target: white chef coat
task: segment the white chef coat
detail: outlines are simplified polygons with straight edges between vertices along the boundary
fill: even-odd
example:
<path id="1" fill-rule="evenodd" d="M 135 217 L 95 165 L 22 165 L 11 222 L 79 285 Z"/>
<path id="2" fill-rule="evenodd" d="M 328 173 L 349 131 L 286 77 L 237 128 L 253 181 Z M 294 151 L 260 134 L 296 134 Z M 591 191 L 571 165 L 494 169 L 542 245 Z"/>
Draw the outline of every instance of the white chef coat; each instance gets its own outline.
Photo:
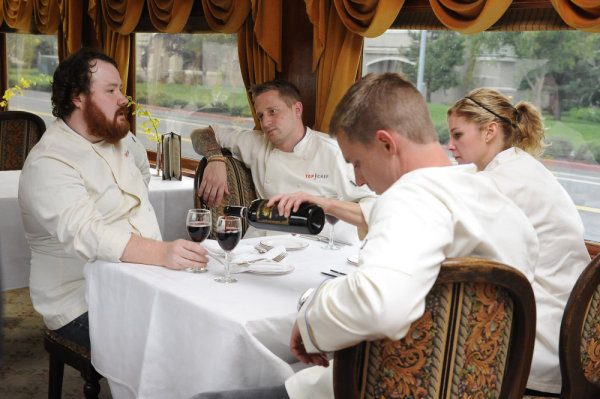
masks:
<path id="1" fill-rule="evenodd" d="M 365 219 L 368 220 L 370 210 L 377 196 L 365 186 L 357 187 L 354 183 L 355 179 L 352 166 L 346 163 L 336 140 L 323 133 L 306 128 L 306 134 L 290 153 L 278 149 L 265 137 L 262 131 L 243 130 L 230 126 L 212 125 L 216 139 L 221 147 L 229 149 L 235 157 L 244 163 L 252 172 L 252 176 L 258 198 L 270 198 L 279 194 L 287 194 L 300 191 L 319 196 L 336 195 L 341 200 L 359 203 Z M 352 237 L 358 237 L 354 226 L 351 233 L 338 238 L 348 240 Z M 343 229 L 344 221 L 336 224 L 336 237 L 338 237 L 337 231 Z"/>
<path id="2" fill-rule="evenodd" d="M 19 200 L 25 232 L 31 251 L 30 293 L 34 307 L 43 317 L 46 325 L 51 329 L 60 328 L 87 311 L 83 270 L 85 263 L 99 259 L 118 263 L 132 232 L 156 240 L 162 239 L 154 211 L 148 198 L 149 167 L 145 149 L 131 133 L 116 144 L 109 144 L 103 141 L 93 144 L 73 130 L 60 118 L 51 123 L 39 142 L 28 155 L 20 177 L 19 188 Z"/>
<path id="3" fill-rule="evenodd" d="M 536 234 L 526 217 L 510 199 L 500 193 L 488 180 L 477 174 L 474 165 L 454 166 L 418 169 L 405 175 L 390 187 L 376 202 L 371 213 L 366 244 L 359 254 L 359 267 L 354 273 L 326 281 L 299 311 L 297 321 L 307 352 L 332 351 L 353 345 L 361 341 L 388 337 L 395 340 L 403 337 L 412 323 L 423 314 L 426 296 L 436 280 L 442 260 L 449 257 L 474 256 L 486 258 L 516 267 L 532 282 L 538 255 L 538 243 Z M 286 388 L 291 398 L 333 398 L 332 369 L 315 366 L 298 372 L 286 381 Z"/>
<path id="4" fill-rule="evenodd" d="M 524 151 L 517 148 L 510 148 L 498 154 L 480 174 L 491 179 L 502 193 L 506 194 L 528 217 L 537 234 L 540 247 L 540 255 L 535 270 L 533 285 L 537 311 L 537 323 L 536 338 L 530 375 L 527 385 L 529 389 L 553 393 L 561 393 L 561 376 L 559 364 L 559 332 L 564 308 L 575 282 L 590 260 L 584 241 L 584 228 L 578 212 L 571 198 L 553 175 L 540 162 Z"/>

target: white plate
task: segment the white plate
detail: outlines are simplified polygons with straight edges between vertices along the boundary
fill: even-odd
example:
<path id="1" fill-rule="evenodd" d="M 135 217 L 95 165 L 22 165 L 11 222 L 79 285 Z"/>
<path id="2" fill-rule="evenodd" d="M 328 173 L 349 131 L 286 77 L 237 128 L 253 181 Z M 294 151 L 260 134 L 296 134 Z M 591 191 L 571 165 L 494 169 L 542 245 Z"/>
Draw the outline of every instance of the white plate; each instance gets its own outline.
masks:
<path id="1" fill-rule="evenodd" d="M 258 264 L 256 265 L 250 266 L 250 268 L 247 272 L 249 273 L 267 275 L 277 275 L 286 274 L 291 272 L 295 269 L 293 265 L 285 264 L 281 264 L 281 269 L 277 270 L 261 270 L 260 265 Z M 253 268 L 255 267 L 256 269 Z"/>
<path id="2" fill-rule="evenodd" d="M 349 255 L 347 259 L 348 263 L 355 265 L 358 265 L 358 254 L 353 254 L 355 255 Z"/>
<path id="3" fill-rule="evenodd" d="M 280 237 L 278 238 L 272 238 L 263 240 L 260 242 L 261 246 L 265 247 L 266 249 L 270 249 L 276 246 L 280 245 L 284 246 L 287 251 L 299 250 L 305 248 L 309 245 L 306 241 L 290 237 Z"/>

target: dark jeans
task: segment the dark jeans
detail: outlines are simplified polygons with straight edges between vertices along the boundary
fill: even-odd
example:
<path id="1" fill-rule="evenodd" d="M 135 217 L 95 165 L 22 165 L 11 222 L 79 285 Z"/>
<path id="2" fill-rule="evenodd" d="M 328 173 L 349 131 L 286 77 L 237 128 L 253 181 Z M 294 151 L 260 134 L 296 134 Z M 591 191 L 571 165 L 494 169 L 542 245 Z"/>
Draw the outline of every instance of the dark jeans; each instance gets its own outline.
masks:
<path id="1" fill-rule="evenodd" d="M 194 396 L 190 399 L 290 399 L 284 385 L 272 387 L 240 390 L 216 392 L 201 393 Z"/>
<path id="2" fill-rule="evenodd" d="M 62 337 L 69 340 L 74 342 L 90 350 L 89 324 L 88 317 L 88 312 L 86 312 L 69 323 L 62 327 L 53 331 Z"/>

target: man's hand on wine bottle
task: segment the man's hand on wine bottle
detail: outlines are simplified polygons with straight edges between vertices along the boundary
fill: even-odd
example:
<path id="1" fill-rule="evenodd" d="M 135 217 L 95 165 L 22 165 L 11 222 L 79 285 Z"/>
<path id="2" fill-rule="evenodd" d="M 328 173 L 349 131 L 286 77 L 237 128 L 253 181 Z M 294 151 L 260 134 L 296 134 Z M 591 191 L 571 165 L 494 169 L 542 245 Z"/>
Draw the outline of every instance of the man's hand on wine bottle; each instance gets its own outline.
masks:
<path id="1" fill-rule="evenodd" d="M 284 215 L 285 217 L 289 217 L 291 212 L 296 212 L 301 204 L 305 202 L 318 205 L 322 207 L 325 210 L 324 204 L 327 199 L 322 197 L 318 197 L 301 191 L 289 194 L 279 194 L 269 199 L 267 206 L 272 206 L 278 202 L 277 208 L 280 215 Z"/>
<path id="2" fill-rule="evenodd" d="M 198 196 L 202 198 L 209 207 L 215 206 L 219 206 L 223 198 L 224 194 L 230 195 L 227 182 L 227 174 L 226 167 L 224 162 L 213 161 L 208 163 L 204 171 L 202 181 L 198 191 Z"/>

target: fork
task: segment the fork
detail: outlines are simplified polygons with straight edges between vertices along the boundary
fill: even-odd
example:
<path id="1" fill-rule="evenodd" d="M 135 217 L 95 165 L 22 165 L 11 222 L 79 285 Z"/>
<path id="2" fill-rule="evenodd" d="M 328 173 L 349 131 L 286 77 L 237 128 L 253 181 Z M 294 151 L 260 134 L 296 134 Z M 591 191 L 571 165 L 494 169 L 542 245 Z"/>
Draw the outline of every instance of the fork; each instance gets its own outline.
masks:
<path id="1" fill-rule="evenodd" d="M 279 262 L 283 260 L 283 259 L 289 254 L 285 251 L 275 257 L 271 259 L 267 258 L 260 258 L 249 261 L 236 263 L 238 265 L 246 265 L 255 263 L 268 261 Z"/>

